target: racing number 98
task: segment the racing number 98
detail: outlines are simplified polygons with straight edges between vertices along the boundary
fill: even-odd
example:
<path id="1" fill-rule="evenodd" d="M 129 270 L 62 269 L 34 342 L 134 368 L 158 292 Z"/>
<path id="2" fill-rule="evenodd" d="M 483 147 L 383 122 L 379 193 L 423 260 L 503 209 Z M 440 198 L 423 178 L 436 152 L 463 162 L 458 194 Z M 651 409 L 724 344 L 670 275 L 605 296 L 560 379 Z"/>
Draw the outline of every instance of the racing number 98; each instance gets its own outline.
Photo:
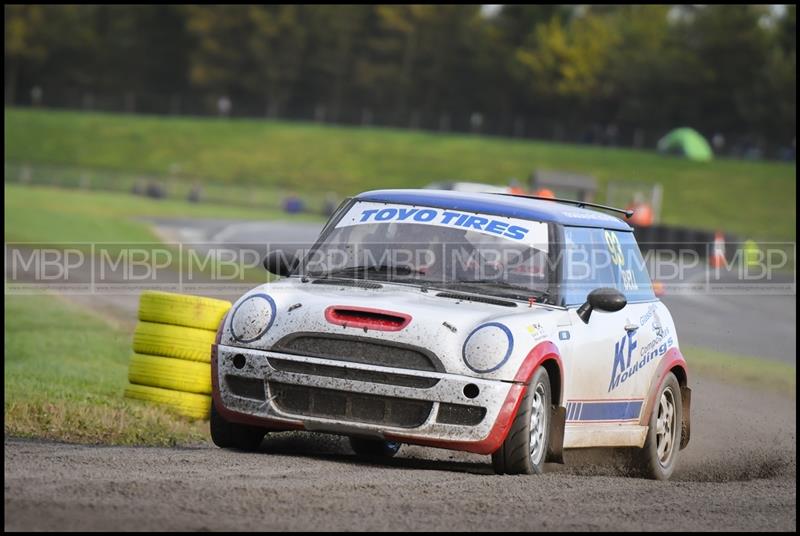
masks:
<path id="1" fill-rule="evenodd" d="M 604 233 L 605 239 L 611 256 L 611 260 L 615 265 L 622 266 L 624 265 L 624 258 L 618 237 L 613 233 L 605 229 Z"/>

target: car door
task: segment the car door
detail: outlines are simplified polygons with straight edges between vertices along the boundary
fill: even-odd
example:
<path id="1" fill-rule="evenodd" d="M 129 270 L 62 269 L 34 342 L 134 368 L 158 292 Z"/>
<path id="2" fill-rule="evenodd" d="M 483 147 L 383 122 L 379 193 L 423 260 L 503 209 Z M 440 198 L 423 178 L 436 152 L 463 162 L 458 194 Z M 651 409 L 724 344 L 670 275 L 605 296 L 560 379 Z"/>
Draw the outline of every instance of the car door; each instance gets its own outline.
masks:
<path id="1" fill-rule="evenodd" d="M 614 263 L 614 270 L 617 276 L 617 287 L 626 297 L 628 304 L 621 312 L 626 312 L 626 329 L 633 328 L 635 348 L 628 347 L 632 357 L 624 363 L 616 356 L 612 368 L 609 392 L 625 392 L 629 397 L 646 398 L 652 377 L 652 372 L 657 363 L 676 342 L 672 320 L 664 305 L 655 297 L 646 267 L 632 232 L 612 231 L 605 230 L 603 235 L 610 247 L 618 253 L 618 263 Z"/>
<path id="2" fill-rule="evenodd" d="M 639 260 L 638 248 L 622 232 L 595 228 L 564 227 L 564 256 L 562 293 L 568 311 L 572 343 L 570 347 L 570 383 L 565 390 L 567 405 L 567 426 L 573 425 L 573 431 L 585 430 L 585 434 L 578 434 L 579 446 L 591 446 L 585 443 L 598 439 L 594 433 L 600 425 L 605 431 L 609 426 L 637 424 L 644 403 L 649 379 L 638 373 L 642 348 L 650 344 L 650 331 L 641 329 L 652 303 L 647 301 L 646 289 L 650 284 L 643 266 L 632 266 L 629 257 L 632 245 Z M 577 314 L 578 307 L 584 303 L 589 291 L 605 287 L 613 287 L 634 298 L 621 310 L 614 312 L 594 310 L 586 324 Z M 617 442 L 638 441 L 635 433 L 615 439 L 609 436 L 602 441 L 602 445 Z"/>

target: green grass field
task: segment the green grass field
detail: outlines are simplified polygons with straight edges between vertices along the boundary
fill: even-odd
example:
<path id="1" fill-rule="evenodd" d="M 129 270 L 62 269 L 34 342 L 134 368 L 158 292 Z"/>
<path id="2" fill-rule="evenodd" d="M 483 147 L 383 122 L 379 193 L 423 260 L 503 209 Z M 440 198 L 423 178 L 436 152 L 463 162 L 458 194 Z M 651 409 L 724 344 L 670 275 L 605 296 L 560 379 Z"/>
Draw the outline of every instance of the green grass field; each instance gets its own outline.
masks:
<path id="1" fill-rule="evenodd" d="M 796 367 L 790 364 L 758 358 L 753 356 L 734 355 L 715 351 L 699 347 L 682 345 L 681 350 L 686 359 L 691 374 L 698 374 L 712 377 L 718 380 L 753 387 L 766 389 L 771 392 L 778 392 L 792 396 L 796 396 Z"/>
<path id="2" fill-rule="evenodd" d="M 156 117 L 38 110 L 7 109 L 4 122 L 6 161 L 21 163 L 74 166 L 175 176 L 217 184 L 260 185 L 269 188 L 294 189 L 312 194 L 330 190 L 344 195 L 375 188 L 420 186 L 435 180 L 473 180 L 504 184 L 512 177 L 526 179 L 534 169 L 551 169 L 595 175 L 602 188 L 609 180 L 659 182 L 664 186 L 663 220 L 667 223 L 711 229 L 718 228 L 756 239 L 794 240 L 796 233 L 796 166 L 792 163 L 758 162 L 721 159 L 705 165 L 650 152 L 450 134 L 446 135 L 373 128 L 354 128 L 260 120 L 230 120 Z"/>
<path id="3" fill-rule="evenodd" d="M 127 381 L 127 370 L 130 353 L 131 334 L 53 296 L 5 296 L 4 386 L 4 430 L 6 435 L 43 438 L 82 443 L 168 445 L 205 440 L 208 425 L 201 421 L 191 421 L 173 414 L 162 408 L 124 399 L 122 395 Z"/>
<path id="4" fill-rule="evenodd" d="M 303 219 L 314 218 L 308 215 L 292 216 L 272 209 L 241 208 L 211 204 L 198 204 L 175 200 L 156 200 L 124 193 L 84 191 L 47 187 L 35 187 L 6 184 L 4 190 L 4 237 L 6 241 L 22 242 L 31 241 L 62 242 L 151 242 L 157 240 L 148 223 L 136 219 L 147 217 L 241 219 L 252 220 L 265 220 L 298 218 Z"/>
<path id="5" fill-rule="evenodd" d="M 173 244 L 160 247 L 161 241 L 153 232 L 151 224 L 140 219 L 145 217 L 194 218 L 226 218 L 250 220 L 298 219 L 307 220 L 319 218 L 309 214 L 289 215 L 275 210 L 240 208 L 171 200 L 156 200 L 124 193 L 86 191 L 37 186 L 36 187 L 7 184 L 4 190 L 5 227 L 4 238 L 6 242 L 34 242 L 39 247 L 46 243 L 58 248 L 60 244 L 74 242 L 69 248 L 90 252 L 93 243 L 97 243 L 110 258 L 118 258 L 123 249 L 135 246 L 155 246 L 168 252 L 170 263 L 163 268 L 176 272 L 189 265 L 191 253 L 187 247 L 179 248 Z M 271 277 L 260 265 L 256 267 L 243 267 L 242 280 L 256 284 L 268 281 Z M 195 271 L 208 276 L 215 273 L 217 266 L 213 256 L 207 259 L 204 253 L 195 252 L 200 263 L 193 263 Z"/>

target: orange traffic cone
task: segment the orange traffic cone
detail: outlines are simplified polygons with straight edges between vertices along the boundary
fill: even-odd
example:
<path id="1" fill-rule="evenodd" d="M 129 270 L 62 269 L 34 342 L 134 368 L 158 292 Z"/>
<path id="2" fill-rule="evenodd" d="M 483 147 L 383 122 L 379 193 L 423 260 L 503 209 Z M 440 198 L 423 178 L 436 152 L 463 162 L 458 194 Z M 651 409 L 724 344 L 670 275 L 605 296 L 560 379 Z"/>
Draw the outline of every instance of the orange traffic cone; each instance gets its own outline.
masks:
<path id="1" fill-rule="evenodd" d="M 547 188 L 543 188 L 534 192 L 534 195 L 540 197 L 552 199 L 556 199 L 555 193 L 551 190 Z"/>
<path id="2" fill-rule="evenodd" d="M 723 233 L 717 230 L 714 237 L 713 248 L 710 256 L 709 257 L 709 266 L 716 269 L 721 267 L 726 263 L 725 254 L 725 241 Z"/>
<path id="3" fill-rule="evenodd" d="M 664 285 L 661 281 L 655 280 L 652 281 L 652 286 L 654 293 L 656 297 L 662 297 L 665 293 Z"/>

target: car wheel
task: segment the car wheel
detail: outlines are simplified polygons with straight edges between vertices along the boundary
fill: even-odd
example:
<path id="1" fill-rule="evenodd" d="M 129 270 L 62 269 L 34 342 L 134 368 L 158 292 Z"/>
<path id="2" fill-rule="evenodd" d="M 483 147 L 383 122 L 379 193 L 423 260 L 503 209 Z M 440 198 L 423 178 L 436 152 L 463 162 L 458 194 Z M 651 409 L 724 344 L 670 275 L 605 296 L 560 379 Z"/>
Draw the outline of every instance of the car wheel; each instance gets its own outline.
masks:
<path id="1" fill-rule="evenodd" d="M 350 436 L 349 440 L 352 450 L 359 455 L 369 457 L 393 457 L 399 450 L 402 444 L 398 442 L 363 438 Z"/>
<path id="2" fill-rule="evenodd" d="M 217 410 L 214 403 L 212 401 L 210 416 L 210 432 L 213 443 L 221 448 L 231 448 L 246 451 L 257 451 L 263 439 L 266 434 L 266 430 L 258 427 L 232 423 L 224 419 Z"/>
<path id="3" fill-rule="evenodd" d="M 668 480 L 674 470 L 678 454 L 681 435 L 682 411 L 682 402 L 679 384 L 674 374 L 669 373 L 665 378 L 660 387 L 655 399 L 655 404 L 651 413 L 646 440 L 643 448 L 634 453 L 636 472 L 645 477 L 658 480 Z"/>
<path id="4" fill-rule="evenodd" d="M 492 454 L 492 461 L 495 472 L 499 474 L 539 474 L 543 472 L 550 432 L 551 410 L 551 392 L 549 376 L 545 368 L 539 367 L 534 374 L 527 388 L 513 423 L 506 439 L 498 450 Z"/>

